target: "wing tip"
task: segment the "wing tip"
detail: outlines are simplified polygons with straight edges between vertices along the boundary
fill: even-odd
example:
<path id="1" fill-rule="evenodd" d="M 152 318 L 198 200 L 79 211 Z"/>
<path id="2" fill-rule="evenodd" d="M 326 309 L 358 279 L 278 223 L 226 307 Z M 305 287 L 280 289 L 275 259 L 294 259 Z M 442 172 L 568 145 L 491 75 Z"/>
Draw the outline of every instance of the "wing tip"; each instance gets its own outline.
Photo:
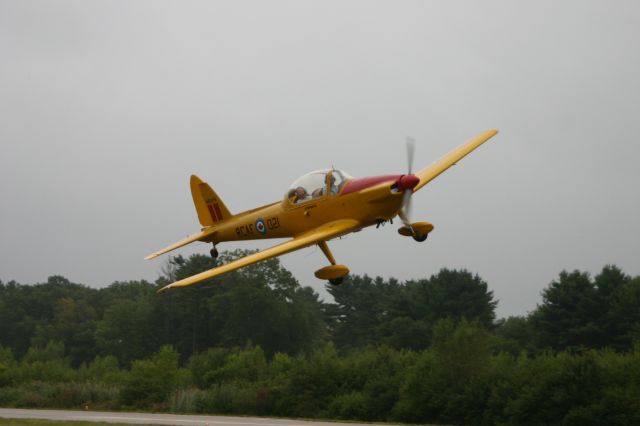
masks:
<path id="1" fill-rule="evenodd" d="M 157 292 L 158 294 L 166 292 L 172 288 L 172 285 L 167 285 L 157 290 Z"/>
<path id="2" fill-rule="evenodd" d="M 495 136 L 500 131 L 496 128 L 494 128 L 485 131 L 482 133 L 469 140 L 469 142 L 479 144 L 486 142 Z"/>

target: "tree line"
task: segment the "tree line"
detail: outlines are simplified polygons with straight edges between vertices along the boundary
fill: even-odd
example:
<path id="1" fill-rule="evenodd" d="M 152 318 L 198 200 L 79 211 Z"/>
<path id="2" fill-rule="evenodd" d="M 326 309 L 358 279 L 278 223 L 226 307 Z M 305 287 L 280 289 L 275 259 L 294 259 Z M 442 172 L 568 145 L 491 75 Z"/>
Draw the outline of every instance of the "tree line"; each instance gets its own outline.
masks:
<path id="1" fill-rule="evenodd" d="M 528 315 L 496 320 L 496 301 L 486 282 L 468 271 L 444 269 L 429 278 L 404 282 L 353 275 L 340 286 L 327 288 L 335 300 L 322 302 L 312 289 L 301 286 L 276 258 L 209 281 L 200 285 L 158 295 L 155 291 L 165 284 L 215 266 L 216 260 L 195 254 L 187 259 L 173 256 L 156 283 L 141 281 L 118 282 L 97 290 L 54 276 L 41 284 L 0 283 L 0 404 L 13 406 L 167 410 L 177 412 L 224 413 L 459 424 L 638 424 L 640 417 L 640 277 L 632 278 L 615 266 L 606 266 L 593 278 L 581 271 L 563 272 L 543 291 L 541 303 Z M 239 251 L 222 253 L 220 261 L 226 262 L 248 253 Z"/>

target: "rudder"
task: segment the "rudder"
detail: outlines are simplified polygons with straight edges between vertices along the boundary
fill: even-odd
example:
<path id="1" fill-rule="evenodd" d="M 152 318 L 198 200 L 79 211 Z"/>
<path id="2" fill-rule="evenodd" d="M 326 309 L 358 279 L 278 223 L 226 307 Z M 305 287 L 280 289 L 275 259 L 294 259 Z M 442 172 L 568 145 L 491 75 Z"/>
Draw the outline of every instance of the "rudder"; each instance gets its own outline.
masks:
<path id="1" fill-rule="evenodd" d="M 232 216 L 224 203 L 211 187 L 205 182 L 195 175 L 191 175 L 190 184 L 192 196 L 199 220 L 203 227 L 213 226 L 226 220 Z"/>

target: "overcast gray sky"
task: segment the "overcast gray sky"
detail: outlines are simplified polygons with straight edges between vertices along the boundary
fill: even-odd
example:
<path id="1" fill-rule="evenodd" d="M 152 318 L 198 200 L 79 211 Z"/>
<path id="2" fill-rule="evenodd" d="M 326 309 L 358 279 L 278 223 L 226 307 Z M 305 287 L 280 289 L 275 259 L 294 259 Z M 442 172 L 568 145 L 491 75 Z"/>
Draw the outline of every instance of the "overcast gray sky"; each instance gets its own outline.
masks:
<path id="1" fill-rule="evenodd" d="M 416 168 L 422 167 L 479 132 L 496 126 L 501 133 L 414 196 L 413 219 L 433 222 L 436 228 L 425 244 L 398 236 L 396 226 L 366 230 L 330 244 L 336 257 L 354 273 L 403 279 L 428 277 L 443 267 L 467 268 L 484 278 L 499 300 L 498 315 L 524 314 L 540 303 L 540 291 L 564 269 L 579 269 L 597 273 L 605 264 L 614 263 L 630 274 L 640 274 L 640 180 L 638 126 L 640 119 L 640 4 L 636 1 L 260 1 L 0 1 L 0 279 L 33 284 L 55 274 L 98 288 L 117 280 L 156 279 L 166 257 L 146 262 L 142 257 L 199 229 L 189 190 L 189 175 L 194 172 L 212 185 L 234 213 L 280 199 L 291 182 L 308 171 L 333 165 L 357 176 L 404 172 L 406 165 L 404 139 L 408 134 L 416 139 Z M 317 248 L 309 248 L 280 258 L 301 282 L 324 294 L 323 285 L 312 274 L 327 261 Z M 263 248 L 272 243 L 223 244 L 221 248 Z M 198 242 L 180 253 L 208 253 L 209 246 Z"/>

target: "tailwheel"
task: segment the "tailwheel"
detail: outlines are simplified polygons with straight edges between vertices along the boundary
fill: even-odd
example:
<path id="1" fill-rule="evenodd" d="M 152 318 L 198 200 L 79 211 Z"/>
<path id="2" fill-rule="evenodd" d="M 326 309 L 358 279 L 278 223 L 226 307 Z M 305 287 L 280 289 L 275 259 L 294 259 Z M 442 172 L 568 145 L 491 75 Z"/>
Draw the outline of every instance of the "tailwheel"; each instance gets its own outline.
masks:
<path id="1" fill-rule="evenodd" d="M 415 241 L 419 242 L 423 242 L 427 239 L 428 235 L 429 234 L 420 235 L 422 234 L 416 234 L 412 236 Z"/>
<path id="2" fill-rule="evenodd" d="M 328 280 L 328 282 L 332 285 L 336 286 L 342 284 L 343 280 L 344 282 L 344 277 L 339 277 L 341 278 L 337 278 Z"/>
<path id="3" fill-rule="evenodd" d="M 217 248 L 215 246 L 210 250 L 210 254 L 213 259 L 217 259 L 217 258 L 219 254 Z"/>

